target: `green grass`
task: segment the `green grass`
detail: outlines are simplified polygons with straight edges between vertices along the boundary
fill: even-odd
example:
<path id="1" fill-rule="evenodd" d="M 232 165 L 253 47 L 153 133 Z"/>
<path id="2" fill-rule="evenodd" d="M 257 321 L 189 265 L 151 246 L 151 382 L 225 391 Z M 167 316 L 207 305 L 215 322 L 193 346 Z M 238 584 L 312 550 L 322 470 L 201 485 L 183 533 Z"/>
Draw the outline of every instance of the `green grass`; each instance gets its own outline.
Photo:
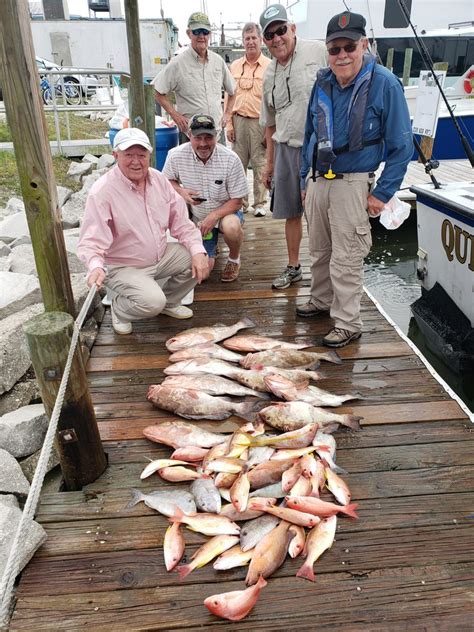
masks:
<path id="1" fill-rule="evenodd" d="M 14 151 L 0 151 L 0 207 L 4 207 L 9 199 L 14 196 L 21 197 L 21 192 Z M 103 138 L 105 133 L 109 129 L 107 123 L 102 121 L 94 121 L 69 114 L 71 136 L 72 140 Z M 71 180 L 66 176 L 71 160 L 79 161 L 79 158 L 71 159 L 63 156 L 53 156 L 53 166 L 56 184 L 65 186 L 75 191 L 81 189 L 81 184 Z M 54 118 L 52 113 L 46 113 L 49 140 L 56 140 Z M 0 123 L 0 142 L 11 142 L 10 129 L 6 123 Z M 61 112 L 61 139 L 66 140 L 65 115 Z M 107 153 L 105 146 L 103 152 Z"/>

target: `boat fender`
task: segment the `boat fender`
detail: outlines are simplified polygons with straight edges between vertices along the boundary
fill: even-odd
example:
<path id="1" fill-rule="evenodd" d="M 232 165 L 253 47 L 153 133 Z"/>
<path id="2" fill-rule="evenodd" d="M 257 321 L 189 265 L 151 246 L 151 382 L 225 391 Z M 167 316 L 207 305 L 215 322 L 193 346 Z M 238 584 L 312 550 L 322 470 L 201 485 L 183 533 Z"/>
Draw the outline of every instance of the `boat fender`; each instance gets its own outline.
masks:
<path id="1" fill-rule="evenodd" d="M 464 90 L 466 94 L 470 94 L 474 92 L 474 69 L 471 69 L 467 74 L 464 80 Z"/>

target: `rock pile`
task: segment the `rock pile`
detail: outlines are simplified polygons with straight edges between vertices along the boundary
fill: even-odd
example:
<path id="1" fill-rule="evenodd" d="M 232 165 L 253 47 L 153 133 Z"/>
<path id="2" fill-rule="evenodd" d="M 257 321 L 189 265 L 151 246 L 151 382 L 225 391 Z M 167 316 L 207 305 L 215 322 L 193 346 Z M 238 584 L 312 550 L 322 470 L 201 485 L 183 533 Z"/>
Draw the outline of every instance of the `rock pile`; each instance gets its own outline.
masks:
<path id="1" fill-rule="evenodd" d="M 0 212 L 0 348 L 0 577 L 2 576 L 17 526 L 21 517 L 21 507 L 26 499 L 47 428 L 48 422 L 32 370 L 26 338 L 22 328 L 24 323 L 44 310 L 23 201 L 13 197 Z M 61 210 L 62 222 L 76 310 L 78 314 L 89 291 L 85 278 L 85 268 L 76 253 L 80 224 L 84 211 L 86 196 L 92 185 L 114 162 L 113 156 L 108 154 L 100 157 L 85 156 L 81 163 L 72 163 L 68 176 L 82 183 L 82 189 L 76 193 L 64 187 L 57 187 L 58 204 Z M 94 341 L 105 310 L 97 294 L 88 313 L 81 337 L 82 348 L 86 356 Z M 33 522 L 23 545 L 20 569 L 24 567 L 35 551 L 46 540 L 46 534 L 40 525 Z M 50 460 L 49 470 L 58 465 L 57 455 L 53 454 Z"/>

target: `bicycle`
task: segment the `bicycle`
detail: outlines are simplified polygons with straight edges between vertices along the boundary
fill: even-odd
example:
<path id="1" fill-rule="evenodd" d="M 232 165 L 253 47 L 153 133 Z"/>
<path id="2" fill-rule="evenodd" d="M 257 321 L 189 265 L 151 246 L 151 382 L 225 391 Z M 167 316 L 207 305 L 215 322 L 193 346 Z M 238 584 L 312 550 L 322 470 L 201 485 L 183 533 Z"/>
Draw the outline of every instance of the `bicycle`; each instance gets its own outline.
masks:
<path id="1" fill-rule="evenodd" d="M 70 105 L 79 105 L 82 101 L 81 88 L 74 83 L 58 80 L 54 85 L 54 95 L 57 99 L 61 99 Z M 49 105 L 53 103 L 53 94 L 51 85 L 45 75 L 41 79 L 40 87 L 42 99 L 44 104 Z"/>

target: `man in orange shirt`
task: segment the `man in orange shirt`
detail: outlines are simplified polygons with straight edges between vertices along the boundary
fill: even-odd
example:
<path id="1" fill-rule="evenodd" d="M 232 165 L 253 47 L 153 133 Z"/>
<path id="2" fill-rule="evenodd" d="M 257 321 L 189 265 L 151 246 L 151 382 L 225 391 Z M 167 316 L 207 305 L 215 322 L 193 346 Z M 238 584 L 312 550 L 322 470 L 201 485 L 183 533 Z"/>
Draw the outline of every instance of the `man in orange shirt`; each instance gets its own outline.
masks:
<path id="1" fill-rule="evenodd" d="M 264 135 L 265 130 L 259 123 L 262 94 L 263 78 L 264 73 L 271 60 L 261 53 L 262 35 L 260 24 L 248 23 L 243 27 L 242 40 L 246 55 L 234 61 L 229 69 L 237 85 L 235 93 L 236 97 L 232 111 L 232 117 L 227 126 L 227 139 L 233 144 L 232 148 L 240 158 L 246 171 L 250 161 L 253 172 L 254 212 L 255 216 L 263 216 L 267 213 L 264 207 L 267 197 L 267 191 L 262 180 L 262 175 L 266 160 L 265 154 Z M 243 200 L 244 213 L 248 211 L 248 197 Z"/>

